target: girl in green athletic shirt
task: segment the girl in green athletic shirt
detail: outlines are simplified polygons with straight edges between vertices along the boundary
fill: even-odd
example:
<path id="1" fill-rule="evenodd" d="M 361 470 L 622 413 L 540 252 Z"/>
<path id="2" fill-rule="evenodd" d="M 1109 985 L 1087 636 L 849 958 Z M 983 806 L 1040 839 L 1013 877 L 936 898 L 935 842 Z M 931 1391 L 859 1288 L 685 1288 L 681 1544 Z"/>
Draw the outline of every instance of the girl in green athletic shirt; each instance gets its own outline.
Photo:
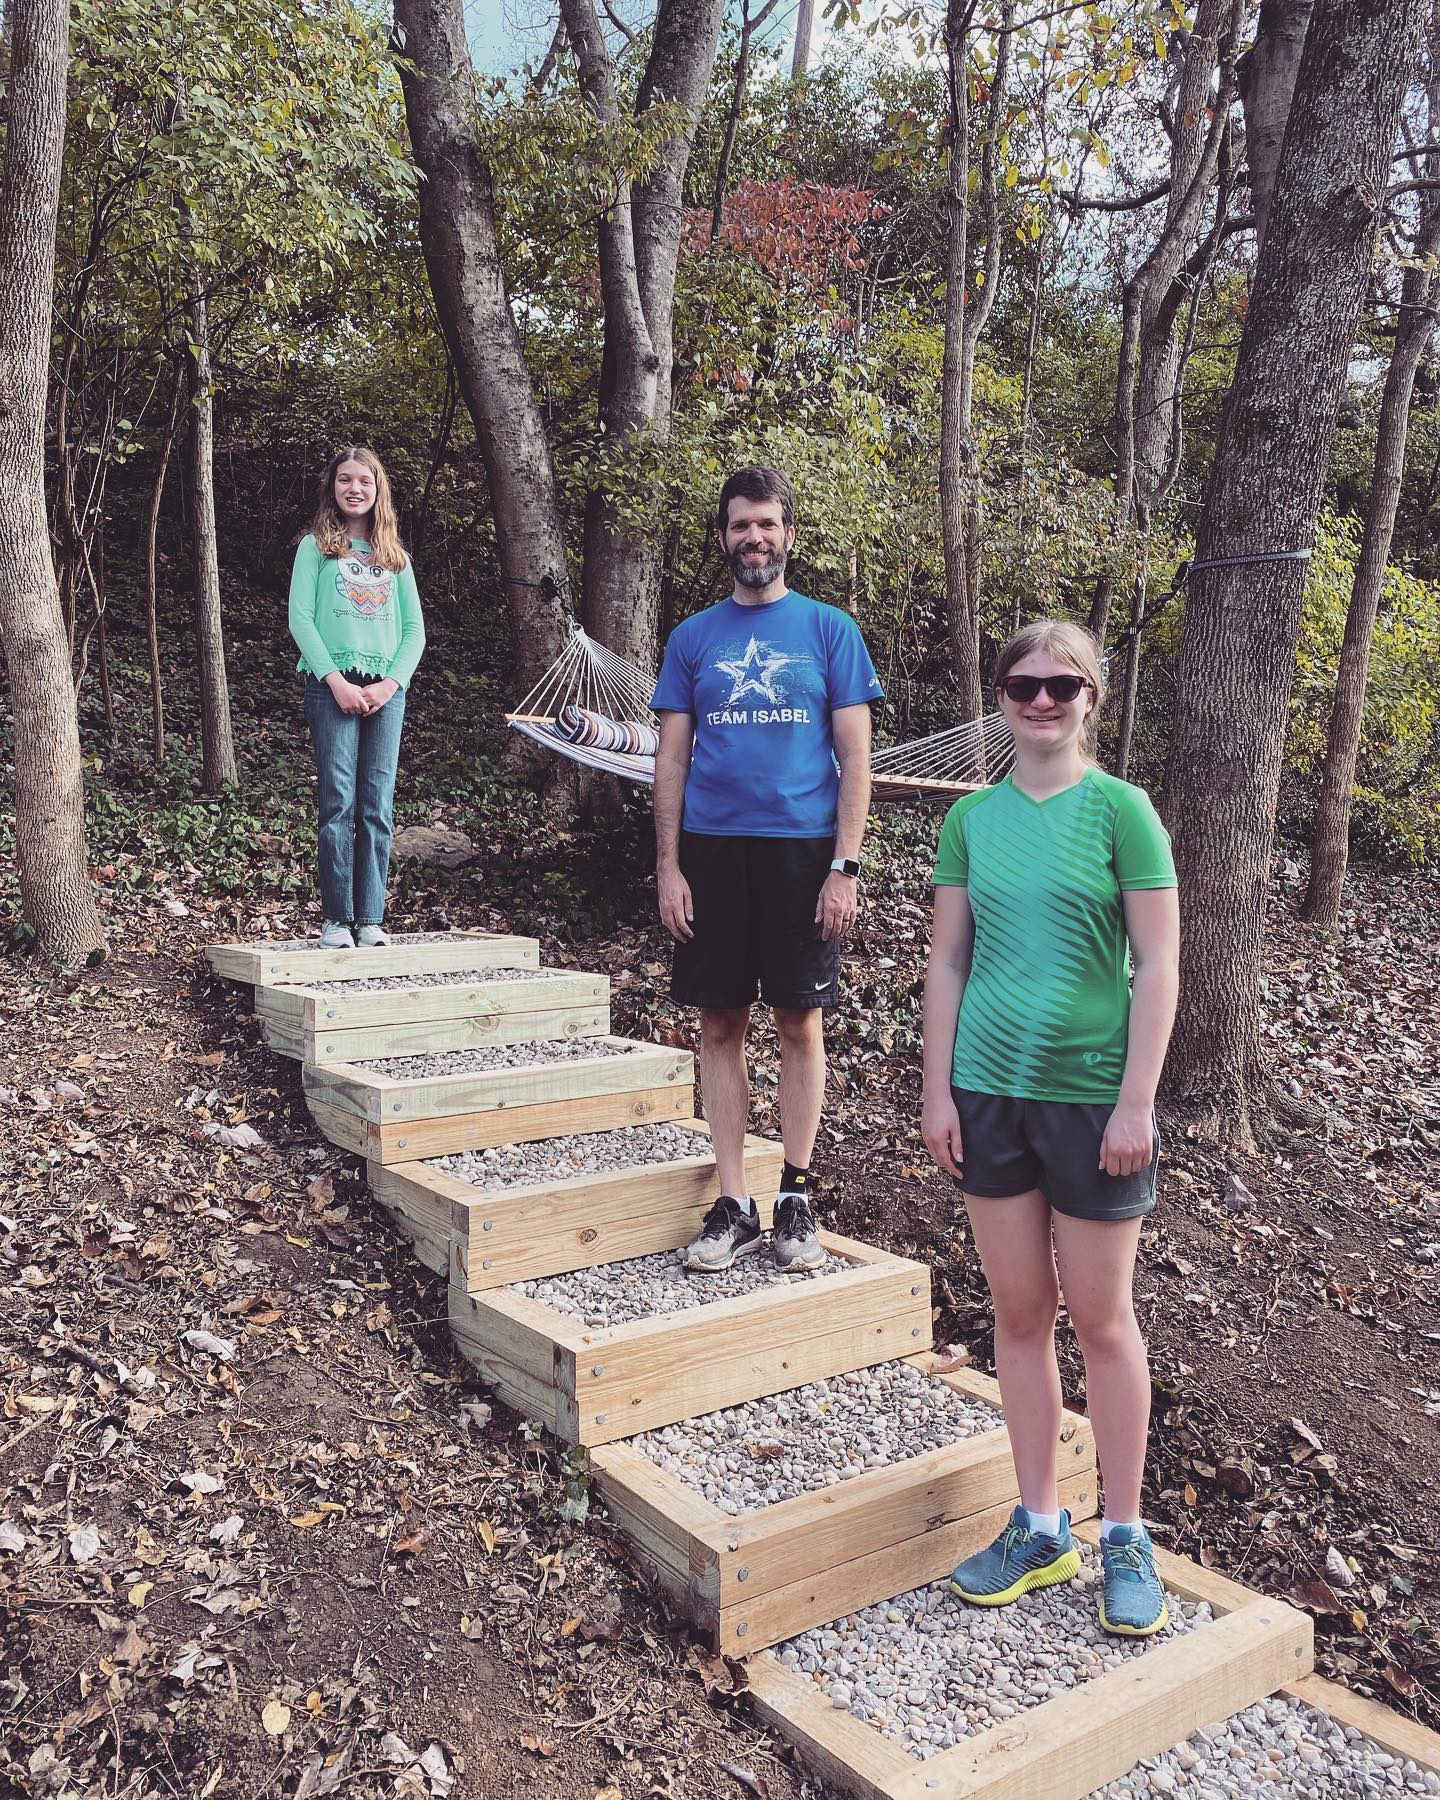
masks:
<path id="1" fill-rule="evenodd" d="M 945 819 L 934 876 L 934 920 L 924 1002 L 923 1138 L 932 1158 L 959 1181 L 995 1309 L 995 1356 L 1021 1501 L 998 1540 L 957 1567 L 951 1585 L 971 1603 L 995 1605 L 1078 1574 L 1080 1560 L 1056 1489 L 1061 1393 L 1054 1339 L 1061 1289 L 1084 1356 L 1087 1400 L 1104 1484 L 1102 1625 L 1124 1635 L 1146 1635 L 1165 1626 L 1169 1616 L 1140 1509 L 1151 1388 L 1146 1349 L 1133 1311 L 1133 1271 L 1142 1218 L 1154 1205 L 1158 1145 L 1153 1104 L 1177 1001 L 1179 921 L 1169 838 L 1144 792 L 1099 770 L 1089 756 L 1104 686 L 1094 641 L 1073 623 L 1040 621 L 1017 634 L 999 656 L 993 682 L 1015 744 L 1014 768 L 1003 781 L 958 800 Z"/>
<path id="2" fill-rule="evenodd" d="M 316 518 L 296 550 L 289 597 L 289 626 L 305 678 L 304 707 L 315 749 L 318 780 L 318 868 L 323 920 L 320 941 L 325 948 L 385 946 L 390 940 L 383 926 L 392 835 L 393 802 L 407 691 L 425 645 L 424 623 L 413 568 L 402 544 L 387 474 L 372 450 L 354 445 L 337 452 L 323 474 Z"/>

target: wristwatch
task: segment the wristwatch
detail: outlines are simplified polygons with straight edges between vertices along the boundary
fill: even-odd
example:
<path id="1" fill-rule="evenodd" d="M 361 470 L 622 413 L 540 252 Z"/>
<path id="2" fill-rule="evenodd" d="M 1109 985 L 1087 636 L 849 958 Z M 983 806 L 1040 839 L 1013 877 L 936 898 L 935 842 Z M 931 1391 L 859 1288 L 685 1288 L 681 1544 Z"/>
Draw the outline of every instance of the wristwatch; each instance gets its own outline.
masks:
<path id="1" fill-rule="evenodd" d="M 858 878 L 861 868 L 859 861 L 852 858 L 837 858 L 829 865 L 831 872 L 838 872 L 850 878 Z"/>

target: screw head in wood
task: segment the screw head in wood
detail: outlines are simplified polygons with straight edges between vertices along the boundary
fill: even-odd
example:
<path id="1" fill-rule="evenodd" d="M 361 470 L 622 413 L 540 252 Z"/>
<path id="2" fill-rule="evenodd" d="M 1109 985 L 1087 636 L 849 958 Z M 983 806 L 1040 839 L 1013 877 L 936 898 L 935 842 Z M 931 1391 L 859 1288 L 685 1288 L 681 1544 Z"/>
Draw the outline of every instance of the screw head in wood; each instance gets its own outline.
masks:
<path id="1" fill-rule="evenodd" d="M 493 1268 L 493 1262 L 488 1259 L 482 1261 L 482 1270 L 489 1270 Z"/>
<path id="2" fill-rule="evenodd" d="M 597 1364 L 592 1367 L 592 1376 L 599 1377 L 603 1375 L 604 1371 L 604 1364 Z"/>
<path id="3" fill-rule="evenodd" d="M 595 1421 L 597 1425 L 602 1425 L 605 1423 L 607 1416 L 605 1413 L 598 1413 L 595 1417 Z"/>
<path id="4" fill-rule="evenodd" d="M 739 1547 L 739 1539 L 733 1539 L 727 1544 L 727 1549 L 732 1552 L 737 1551 Z"/>
<path id="5" fill-rule="evenodd" d="M 327 1018 L 333 1020 L 336 1016 L 335 1009 L 329 1009 L 326 1014 Z"/>
<path id="6" fill-rule="evenodd" d="M 919 1284 L 912 1286 L 911 1291 L 912 1297 L 918 1296 L 922 1290 Z"/>
<path id="7" fill-rule="evenodd" d="M 918 1337 L 921 1335 L 920 1328 L 913 1328 L 911 1332 L 911 1337 Z"/>
<path id="8" fill-rule="evenodd" d="M 748 1623 L 742 1622 L 737 1624 L 736 1631 L 737 1637 L 742 1637 L 748 1633 Z"/>
<path id="9" fill-rule="evenodd" d="M 748 1580 L 749 1572 L 747 1567 L 742 1567 L 737 1572 L 736 1580 L 743 1583 Z"/>
<path id="10" fill-rule="evenodd" d="M 401 1111 L 403 1103 L 396 1102 L 392 1104 L 392 1110 L 397 1113 Z"/>
<path id="11" fill-rule="evenodd" d="M 494 1220 L 488 1220 L 483 1222 L 482 1229 L 487 1232 L 492 1230 L 494 1225 Z"/>
<path id="12" fill-rule="evenodd" d="M 397 1146 L 402 1148 L 407 1146 L 408 1139 L 400 1138 L 396 1140 Z"/>

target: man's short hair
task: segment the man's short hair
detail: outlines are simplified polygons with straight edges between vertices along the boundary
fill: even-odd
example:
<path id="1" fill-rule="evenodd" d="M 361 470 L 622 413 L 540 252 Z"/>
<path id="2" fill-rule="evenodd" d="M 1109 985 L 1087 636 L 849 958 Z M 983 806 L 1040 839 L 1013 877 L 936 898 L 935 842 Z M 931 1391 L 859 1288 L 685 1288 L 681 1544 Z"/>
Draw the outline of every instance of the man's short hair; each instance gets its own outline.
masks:
<path id="1" fill-rule="evenodd" d="M 770 467 L 751 465 L 736 470 L 727 479 L 721 489 L 716 510 L 716 525 L 723 542 L 727 526 L 729 502 L 737 496 L 753 501 L 773 500 L 780 504 L 783 525 L 788 529 L 794 526 L 794 492 L 791 482 L 783 472 Z"/>

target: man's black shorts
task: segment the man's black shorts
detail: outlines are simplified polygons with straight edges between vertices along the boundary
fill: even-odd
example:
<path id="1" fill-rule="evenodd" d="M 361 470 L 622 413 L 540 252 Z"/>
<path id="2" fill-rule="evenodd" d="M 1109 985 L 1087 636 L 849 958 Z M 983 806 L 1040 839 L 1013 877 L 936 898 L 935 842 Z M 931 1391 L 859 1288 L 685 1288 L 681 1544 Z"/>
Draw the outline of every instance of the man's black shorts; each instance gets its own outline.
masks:
<path id="1" fill-rule="evenodd" d="M 671 994 L 676 1003 L 711 1008 L 740 1008 L 754 1003 L 757 993 L 768 1006 L 795 1009 L 833 1006 L 838 998 L 840 941 L 824 942 L 814 913 L 834 854 L 833 839 L 714 835 L 681 832 L 680 868 L 690 887 L 694 910 L 693 939 L 675 945 Z"/>

